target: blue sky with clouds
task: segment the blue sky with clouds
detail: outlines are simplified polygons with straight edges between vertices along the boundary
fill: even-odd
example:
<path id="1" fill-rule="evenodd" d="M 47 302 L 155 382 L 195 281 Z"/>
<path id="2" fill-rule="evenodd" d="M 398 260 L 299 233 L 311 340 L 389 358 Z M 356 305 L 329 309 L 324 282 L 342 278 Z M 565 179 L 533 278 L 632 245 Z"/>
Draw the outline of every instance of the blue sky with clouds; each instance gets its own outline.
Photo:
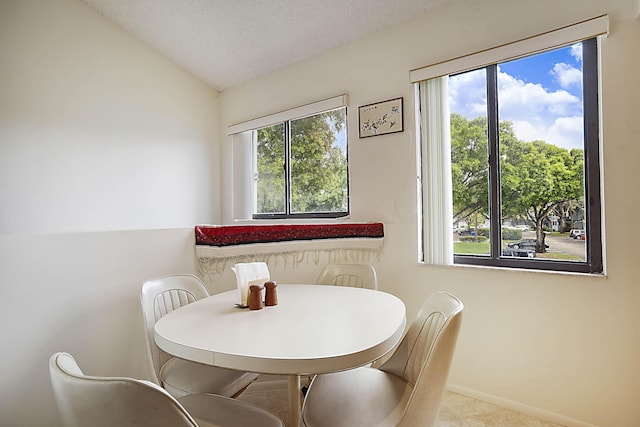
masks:
<path id="1" fill-rule="evenodd" d="M 517 138 L 525 141 L 542 140 L 568 149 L 575 148 L 583 148 L 582 56 L 581 44 L 575 45 L 501 64 L 499 68 L 498 79 L 499 92 L 498 96 L 500 120 L 508 120 L 513 122 Z M 451 113 L 459 113 L 468 118 L 473 118 L 486 115 L 486 95 L 484 70 L 480 70 L 463 74 L 450 78 L 449 85 Z"/>

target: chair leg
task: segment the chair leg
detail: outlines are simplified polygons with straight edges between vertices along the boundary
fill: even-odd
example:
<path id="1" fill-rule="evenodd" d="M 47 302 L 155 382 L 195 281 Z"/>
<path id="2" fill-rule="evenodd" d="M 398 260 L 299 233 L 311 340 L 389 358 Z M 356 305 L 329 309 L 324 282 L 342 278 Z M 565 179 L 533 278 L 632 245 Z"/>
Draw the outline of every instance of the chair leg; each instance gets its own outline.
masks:
<path id="1" fill-rule="evenodd" d="M 310 386 L 311 382 L 315 376 L 316 375 L 310 375 L 302 378 L 301 384 L 302 382 L 301 390 L 303 397 L 305 397 Z"/>

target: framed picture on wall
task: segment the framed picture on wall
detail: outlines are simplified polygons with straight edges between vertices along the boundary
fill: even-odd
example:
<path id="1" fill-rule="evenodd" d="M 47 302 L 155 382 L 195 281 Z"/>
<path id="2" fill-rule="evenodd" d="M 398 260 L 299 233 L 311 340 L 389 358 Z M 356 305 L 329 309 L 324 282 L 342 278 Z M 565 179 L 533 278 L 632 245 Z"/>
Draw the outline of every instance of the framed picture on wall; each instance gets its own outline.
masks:
<path id="1" fill-rule="evenodd" d="M 403 97 L 389 100 L 361 106 L 358 108 L 359 120 L 359 137 L 363 138 L 382 135 L 404 131 L 403 114 Z"/>

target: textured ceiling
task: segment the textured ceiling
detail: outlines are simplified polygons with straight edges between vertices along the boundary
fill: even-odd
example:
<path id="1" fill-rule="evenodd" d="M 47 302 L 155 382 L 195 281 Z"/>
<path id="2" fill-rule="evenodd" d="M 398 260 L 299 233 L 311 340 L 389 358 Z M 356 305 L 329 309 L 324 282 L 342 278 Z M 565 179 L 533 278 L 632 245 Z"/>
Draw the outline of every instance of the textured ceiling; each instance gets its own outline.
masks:
<path id="1" fill-rule="evenodd" d="M 217 90 L 221 91 L 288 65 L 312 57 L 332 48 L 359 38 L 388 26 L 407 20 L 447 0 L 81 0 L 96 10 Z"/>

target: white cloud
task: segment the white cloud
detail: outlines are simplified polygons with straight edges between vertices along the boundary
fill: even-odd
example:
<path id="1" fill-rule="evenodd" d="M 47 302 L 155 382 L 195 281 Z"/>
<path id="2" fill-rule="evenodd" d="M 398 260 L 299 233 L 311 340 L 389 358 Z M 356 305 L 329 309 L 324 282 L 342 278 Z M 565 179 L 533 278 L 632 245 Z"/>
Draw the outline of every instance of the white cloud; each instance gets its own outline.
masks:
<path id="1" fill-rule="evenodd" d="M 583 116 L 574 116 L 572 117 L 558 117 L 547 131 L 547 141 L 554 141 L 554 144 L 570 149 L 575 148 L 584 148 L 583 121 Z"/>
<path id="2" fill-rule="evenodd" d="M 578 62 L 582 62 L 582 43 L 576 43 L 570 47 L 570 53 Z"/>
<path id="3" fill-rule="evenodd" d="M 542 140 L 567 149 L 578 148 L 583 148 L 583 118 L 579 116 L 572 117 L 559 117 L 549 126 L 532 123 L 531 121 L 513 121 L 514 130 L 519 139 L 526 141 Z"/>
<path id="4" fill-rule="evenodd" d="M 498 73 L 500 120 L 512 120 L 516 137 L 525 141 L 542 140 L 568 149 L 582 146 L 582 105 L 580 99 L 563 89 L 552 91 L 546 89 L 540 84 L 528 83 L 502 72 Z M 486 115 L 486 103 L 485 76 L 483 72 L 474 72 L 457 76 L 449 81 L 451 112 L 463 114 L 467 119 Z M 567 84 L 573 84 L 573 70 L 579 70 L 560 67 L 561 74 Z"/>
<path id="5" fill-rule="evenodd" d="M 551 116 L 574 114 L 580 107 L 580 100 L 565 90 L 549 91 L 538 84 L 526 83 L 507 74 L 500 72 L 498 76 L 499 94 L 499 102 L 502 119 L 511 120 L 530 120 L 545 123 L 551 123 Z"/>
<path id="6" fill-rule="evenodd" d="M 574 86 L 577 87 L 582 87 L 582 71 L 568 64 L 562 63 L 555 64 L 553 69 L 550 73 L 554 76 L 562 88 L 567 89 Z"/>
<path id="7" fill-rule="evenodd" d="M 450 108 L 452 112 L 464 112 L 463 115 L 468 118 L 474 118 L 482 116 L 486 116 L 486 87 L 485 72 L 481 70 L 461 74 L 455 77 L 455 79 L 450 79 L 449 90 L 451 103 Z"/>
<path id="8" fill-rule="evenodd" d="M 514 120 L 513 123 L 513 128 L 515 133 L 519 139 L 526 141 L 532 141 L 540 139 L 540 126 L 537 126 L 532 123 L 528 121 Z"/>

